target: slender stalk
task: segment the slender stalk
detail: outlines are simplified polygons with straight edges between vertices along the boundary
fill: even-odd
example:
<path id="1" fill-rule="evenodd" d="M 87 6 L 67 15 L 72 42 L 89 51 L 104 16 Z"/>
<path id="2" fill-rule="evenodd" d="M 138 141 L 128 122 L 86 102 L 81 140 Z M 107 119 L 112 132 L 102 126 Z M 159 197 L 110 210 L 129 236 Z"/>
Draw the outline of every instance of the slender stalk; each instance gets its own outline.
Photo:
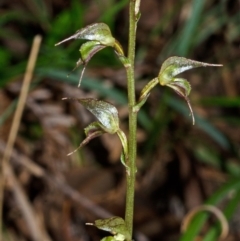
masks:
<path id="1" fill-rule="evenodd" d="M 4 187 L 5 183 L 5 166 L 7 166 L 12 153 L 13 148 L 19 127 L 22 115 L 26 100 L 29 88 L 36 62 L 41 42 L 42 37 L 38 35 L 34 37 L 34 39 L 26 70 L 23 81 L 23 87 L 22 87 L 20 95 L 18 104 L 14 116 L 13 121 L 7 143 L 6 149 L 5 149 L 3 157 L 0 164 L 0 240 L 4 239 L 3 238 L 3 235 L 2 231 L 3 227 L 2 215 L 3 211 Z"/>
<path id="2" fill-rule="evenodd" d="M 127 73 L 128 85 L 128 94 L 129 116 L 129 137 L 128 156 L 129 154 L 128 164 L 130 171 L 127 175 L 126 179 L 127 179 L 126 201 L 125 220 L 131 238 L 132 236 L 133 223 L 134 203 L 134 191 L 135 185 L 136 163 L 136 129 L 137 113 L 133 111 L 136 103 L 135 96 L 135 90 L 134 67 L 135 51 L 136 29 L 135 3 L 136 0 L 130 0 L 129 9 L 129 34 L 128 55 L 128 59 L 130 63 L 129 67 L 126 69 Z"/>

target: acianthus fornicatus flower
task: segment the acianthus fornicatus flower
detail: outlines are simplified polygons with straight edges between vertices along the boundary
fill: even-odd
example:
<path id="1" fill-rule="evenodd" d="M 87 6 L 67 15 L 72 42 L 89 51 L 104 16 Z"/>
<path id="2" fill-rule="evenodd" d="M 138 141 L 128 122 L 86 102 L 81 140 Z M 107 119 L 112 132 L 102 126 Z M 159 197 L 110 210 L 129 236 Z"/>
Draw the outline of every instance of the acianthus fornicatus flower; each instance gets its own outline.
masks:
<path id="1" fill-rule="evenodd" d="M 83 44 L 82 44 L 79 51 L 80 51 L 80 59 L 77 61 L 76 66 L 74 69 L 83 64 L 84 67 L 80 76 L 78 87 L 80 86 L 83 75 L 83 74 L 88 63 L 93 56 L 94 55 L 101 50 L 106 47 L 113 47 L 120 59 L 123 63 L 126 62 L 123 50 L 119 42 L 113 37 L 109 28 L 105 23 L 95 23 L 90 25 L 89 25 L 79 30 L 73 35 L 63 40 L 56 44 L 54 45 L 56 46 L 73 39 L 78 39 L 87 40 L 89 41 Z"/>
<path id="2" fill-rule="evenodd" d="M 136 106 L 136 110 L 138 110 L 148 97 L 152 88 L 156 86 L 158 83 L 163 86 L 167 86 L 171 88 L 182 97 L 185 99 L 191 112 L 193 124 L 195 123 L 195 121 L 193 113 L 189 99 L 188 99 L 191 89 L 190 83 L 185 79 L 176 77 L 179 74 L 187 70 L 200 67 L 219 67 L 223 65 L 216 64 L 212 64 L 200 62 L 184 58 L 185 57 L 178 57 L 174 56 L 169 58 L 162 64 L 158 77 L 152 80 L 145 86 L 141 92 L 140 98 L 138 103 Z"/>
<path id="3" fill-rule="evenodd" d="M 70 100 L 75 100 L 79 102 L 95 116 L 95 117 L 99 120 L 90 124 L 84 129 L 86 136 L 86 137 L 81 143 L 77 149 L 70 153 L 68 155 L 72 154 L 85 145 L 92 139 L 105 133 L 114 134 L 116 133 L 118 135 L 123 147 L 123 151 L 121 157 L 121 161 L 126 168 L 128 168 L 127 163 L 126 165 L 128 158 L 128 144 L 126 136 L 119 126 L 119 121 L 118 112 L 115 106 L 107 102 L 100 100 L 89 98 L 84 99 L 70 98 L 63 98 L 63 100 L 69 99 Z"/>

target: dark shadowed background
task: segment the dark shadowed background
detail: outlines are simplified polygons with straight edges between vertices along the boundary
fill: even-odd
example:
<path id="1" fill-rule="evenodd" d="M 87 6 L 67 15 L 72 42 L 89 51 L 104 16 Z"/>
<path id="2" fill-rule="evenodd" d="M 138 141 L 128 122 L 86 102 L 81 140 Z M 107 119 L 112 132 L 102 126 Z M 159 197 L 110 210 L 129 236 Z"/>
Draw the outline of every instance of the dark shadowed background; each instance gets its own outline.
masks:
<path id="1" fill-rule="evenodd" d="M 1 161 L 4 152 L 22 84 L 28 58 L 34 36 L 40 34 L 43 38 L 26 104 L 10 162 L 20 189 L 17 189 L 9 177 L 5 183 L 3 209 L 3 229 L 4 241 L 28 241 L 32 240 L 53 241 L 84 241 L 99 240 L 107 234 L 84 224 L 109 214 L 124 216 L 125 200 L 125 170 L 120 162 L 121 145 L 117 136 L 107 134 L 95 139 L 82 149 L 70 156 L 65 156 L 76 148 L 85 136 L 83 128 L 96 119 L 77 102 L 62 101 L 63 97 L 90 98 L 100 98 L 111 102 L 118 108 L 122 128 L 127 135 L 128 114 L 125 71 L 112 49 L 107 48 L 96 54 L 89 63 L 83 78 L 81 87 L 77 88 L 81 67 L 72 72 L 79 55 L 80 40 L 70 41 L 55 48 L 54 44 L 75 33 L 78 29 L 95 22 L 103 22 L 108 24 L 113 34 L 127 53 L 128 30 L 128 0 L 50 0 L 0 0 L 0 153 Z M 199 61 L 210 63 L 223 64 L 222 68 L 199 68 L 181 74 L 191 83 L 192 89 L 190 99 L 197 123 L 193 127 L 186 103 L 170 89 L 158 86 L 152 92 L 148 100 L 139 113 L 137 134 L 138 144 L 135 216 L 134 220 L 135 240 L 192 241 L 188 236 L 181 236 L 180 226 L 186 214 L 192 209 L 207 202 L 223 211 L 229 221 L 229 233 L 225 241 L 240 241 L 240 145 L 240 0 L 141 0 L 141 17 L 138 24 L 136 55 L 136 88 L 138 97 L 142 88 L 152 79 L 157 76 L 163 61 L 170 56 L 181 56 Z M 216 238 L 204 239 L 212 230 L 219 234 L 220 227 L 212 214 L 210 218 L 203 226 L 198 223 L 191 230 L 199 227 L 201 231 L 197 240 L 219 240 Z M 26 202 L 20 203 L 16 196 L 17 191 L 26 196 Z M 33 217 L 32 221 L 26 218 L 28 210 Z M 34 238 L 33 232 L 38 232 L 41 237 Z"/>

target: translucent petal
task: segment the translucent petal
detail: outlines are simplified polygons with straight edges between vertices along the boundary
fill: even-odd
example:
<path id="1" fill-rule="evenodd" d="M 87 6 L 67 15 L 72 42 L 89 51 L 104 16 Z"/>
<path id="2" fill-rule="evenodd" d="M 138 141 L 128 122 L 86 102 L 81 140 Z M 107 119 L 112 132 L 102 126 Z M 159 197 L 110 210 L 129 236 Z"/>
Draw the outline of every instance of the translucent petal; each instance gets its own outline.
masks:
<path id="1" fill-rule="evenodd" d="M 86 99 L 78 99 L 78 101 L 88 109 L 99 121 L 103 126 L 105 129 L 105 131 L 112 134 L 116 132 L 119 128 L 119 121 L 118 112 L 116 108 L 116 107 L 109 103 L 101 100 L 91 99 L 92 98 L 88 98 Z"/>
<path id="2" fill-rule="evenodd" d="M 67 38 L 56 44 L 54 46 L 59 45 L 63 43 L 72 39 L 82 39 L 99 41 L 102 44 L 107 46 L 111 46 L 113 47 L 115 43 L 115 39 L 113 38 L 110 30 L 108 26 L 104 23 L 96 23 L 89 25 L 79 30 L 73 35 Z"/>
<path id="3" fill-rule="evenodd" d="M 164 85 L 172 81 L 175 76 L 187 70 L 200 67 L 209 67 L 207 66 L 219 67 L 223 65 L 216 64 L 212 64 L 201 62 L 200 62 L 182 57 L 179 57 L 175 56 L 169 58 L 163 63 L 158 76 L 160 84 L 163 85 Z"/>

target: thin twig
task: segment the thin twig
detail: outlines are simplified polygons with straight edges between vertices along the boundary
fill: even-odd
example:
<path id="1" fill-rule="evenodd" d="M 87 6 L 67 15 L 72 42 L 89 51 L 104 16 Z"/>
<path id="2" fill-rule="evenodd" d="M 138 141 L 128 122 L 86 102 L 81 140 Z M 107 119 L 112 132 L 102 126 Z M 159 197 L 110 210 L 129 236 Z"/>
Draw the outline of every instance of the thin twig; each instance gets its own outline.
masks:
<path id="1" fill-rule="evenodd" d="M 5 166 L 5 173 L 7 176 L 11 185 L 12 190 L 17 204 L 22 213 L 23 216 L 25 220 L 32 239 L 35 241 L 51 241 L 50 237 L 48 235 L 45 230 L 42 229 L 38 219 L 37 218 L 35 213 L 26 195 L 22 188 L 13 171 L 11 166 L 8 162 Z"/>
<path id="2" fill-rule="evenodd" d="M 38 35 L 34 38 L 26 70 L 24 77 L 18 104 L 17 107 L 13 120 L 13 124 L 12 124 L 7 144 L 3 157 L 2 161 L 0 164 L 0 240 L 3 240 L 2 230 L 3 228 L 2 216 L 3 206 L 4 191 L 5 177 L 5 166 L 7 166 L 10 158 L 17 134 L 19 127 L 20 122 L 25 104 L 28 92 L 34 69 L 41 42 L 42 37 Z"/>

